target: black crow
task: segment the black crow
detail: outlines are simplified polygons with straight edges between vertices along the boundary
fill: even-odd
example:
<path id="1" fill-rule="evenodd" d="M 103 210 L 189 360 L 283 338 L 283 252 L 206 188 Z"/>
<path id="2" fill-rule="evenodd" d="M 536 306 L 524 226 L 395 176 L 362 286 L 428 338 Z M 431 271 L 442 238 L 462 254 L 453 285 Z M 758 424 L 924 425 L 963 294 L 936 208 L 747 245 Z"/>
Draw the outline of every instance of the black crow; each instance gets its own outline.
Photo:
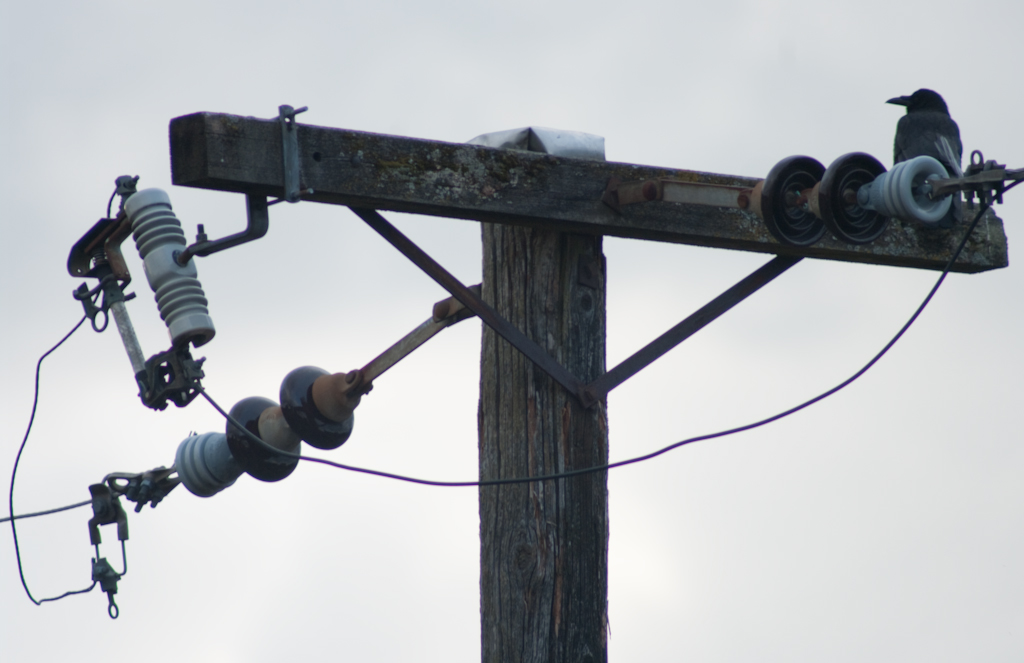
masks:
<path id="1" fill-rule="evenodd" d="M 919 89 L 911 95 L 892 98 L 886 102 L 907 107 L 906 114 L 898 121 L 894 144 L 894 164 L 924 155 L 934 157 L 942 163 L 951 177 L 958 177 L 961 173 L 962 147 L 958 125 L 950 116 L 946 103 L 938 93 L 928 89 Z M 962 221 L 962 196 L 954 193 L 953 203 L 948 214 L 937 224 L 942 227 L 949 227 Z M 943 137 L 949 149 L 942 147 Z"/>

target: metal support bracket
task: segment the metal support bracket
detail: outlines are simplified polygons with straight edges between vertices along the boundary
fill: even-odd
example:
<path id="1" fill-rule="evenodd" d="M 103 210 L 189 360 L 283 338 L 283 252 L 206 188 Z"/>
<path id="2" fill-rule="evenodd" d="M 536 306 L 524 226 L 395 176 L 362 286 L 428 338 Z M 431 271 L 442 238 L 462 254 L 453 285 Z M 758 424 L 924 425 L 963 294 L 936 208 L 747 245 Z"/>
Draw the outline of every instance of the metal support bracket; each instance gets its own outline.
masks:
<path id="1" fill-rule="evenodd" d="M 538 345 L 505 319 L 391 224 L 375 210 L 362 208 L 351 208 L 354 213 L 362 219 L 411 261 L 430 276 L 488 325 L 559 383 L 586 404 L 583 383 L 549 355 Z"/>
<path id="2" fill-rule="evenodd" d="M 308 110 L 308 106 L 296 109 L 288 105 L 280 105 L 278 119 L 280 125 L 282 142 L 283 197 L 270 203 L 265 196 L 246 194 L 247 225 L 245 230 L 216 240 L 208 240 L 203 224 L 199 224 L 196 242 L 177 255 L 176 260 L 179 265 L 186 265 L 193 256 L 205 256 L 261 238 L 266 235 L 269 228 L 269 206 L 284 201 L 295 204 L 301 200 L 302 195 L 313 193 L 312 189 L 302 189 L 297 127 L 295 116 Z"/>
<path id="3" fill-rule="evenodd" d="M 269 231 L 269 220 L 268 203 L 265 196 L 246 194 L 247 225 L 245 230 L 216 240 L 208 240 L 202 223 L 198 225 L 197 241 L 176 255 L 176 260 L 179 265 L 186 265 L 193 256 L 205 256 L 261 238 Z"/>
<path id="4" fill-rule="evenodd" d="M 728 290 L 676 325 L 590 384 L 586 388 L 589 397 L 596 401 L 669 351 L 800 261 L 801 257 L 777 256 Z"/>
<path id="5" fill-rule="evenodd" d="M 460 302 L 535 364 L 577 397 L 584 407 L 594 406 L 613 389 L 797 263 L 802 257 L 777 256 L 740 282 L 587 386 L 482 300 L 478 293 L 466 287 L 375 210 L 360 208 L 351 208 L 354 213 L 449 292 Z"/>

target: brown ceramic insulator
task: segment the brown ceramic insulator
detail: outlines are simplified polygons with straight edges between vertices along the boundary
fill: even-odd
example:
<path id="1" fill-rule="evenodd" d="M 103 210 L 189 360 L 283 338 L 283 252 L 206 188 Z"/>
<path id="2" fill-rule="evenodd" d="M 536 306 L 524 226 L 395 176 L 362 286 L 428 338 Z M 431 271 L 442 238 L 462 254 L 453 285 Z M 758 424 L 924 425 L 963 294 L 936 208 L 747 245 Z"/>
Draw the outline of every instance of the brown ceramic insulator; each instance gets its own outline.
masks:
<path id="1" fill-rule="evenodd" d="M 291 474 L 298 462 L 297 458 L 280 455 L 256 443 L 229 422 L 226 426 L 227 443 L 232 455 L 245 472 L 262 481 L 272 482 L 281 480 Z M 287 445 L 287 436 L 281 436 L 274 431 L 274 442 L 263 437 L 263 428 L 260 424 L 266 411 L 272 409 L 280 410 L 275 402 L 261 397 L 249 397 L 238 402 L 231 409 L 229 414 L 247 430 L 274 448 L 294 454 L 299 452 L 299 442 L 296 437 L 291 445 Z"/>
<path id="2" fill-rule="evenodd" d="M 260 415 L 258 421 L 258 429 L 260 438 L 267 443 L 278 449 L 292 451 L 299 445 L 300 438 L 287 424 L 280 406 L 275 405 L 264 410 Z"/>
<path id="3" fill-rule="evenodd" d="M 351 383 L 344 374 L 331 375 L 322 369 L 306 366 L 291 371 L 282 382 L 280 393 L 281 408 L 288 425 L 302 440 L 319 449 L 333 449 L 342 445 L 350 436 L 354 422 L 352 411 L 358 403 L 358 397 L 349 397 L 343 387 Z M 318 396 L 314 398 L 314 384 Z M 317 404 L 317 399 L 322 406 L 324 411 Z M 344 417 L 341 421 L 334 419 Z"/>
<path id="4" fill-rule="evenodd" d="M 808 210 L 817 218 L 822 218 L 819 193 L 820 191 L 820 182 L 818 182 L 809 190 L 804 191 L 803 194 L 807 200 Z"/>
<path id="5" fill-rule="evenodd" d="M 748 206 L 748 210 L 755 213 L 759 217 L 763 219 L 762 207 L 761 206 L 763 184 L 764 186 L 764 180 L 759 180 L 749 194 Z"/>
<path id="6" fill-rule="evenodd" d="M 343 422 L 350 418 L 360 401 L 360 397 L 349 395 L 361 384 L 361 371 L 352 371 L 348 373 L 336 373 L 332 375 L 325 375 L 318 378 L 312 383 L 312 398 L 317 409 L 325 418 L 338 423 Z"/>

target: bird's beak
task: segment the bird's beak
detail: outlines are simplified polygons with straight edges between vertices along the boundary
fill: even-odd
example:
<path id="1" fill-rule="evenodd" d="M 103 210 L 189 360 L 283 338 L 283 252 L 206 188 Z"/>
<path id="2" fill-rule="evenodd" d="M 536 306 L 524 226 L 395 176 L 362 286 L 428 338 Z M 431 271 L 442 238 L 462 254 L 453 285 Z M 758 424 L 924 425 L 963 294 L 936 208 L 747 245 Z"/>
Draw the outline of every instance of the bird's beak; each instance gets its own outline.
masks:
<path id="1" fill-rule="evenodd" d="M 885 103 L 903 106 L 908 106 L 910 102 L 910 97 L 906 96 L 902 96 L 890 99 Z"/>

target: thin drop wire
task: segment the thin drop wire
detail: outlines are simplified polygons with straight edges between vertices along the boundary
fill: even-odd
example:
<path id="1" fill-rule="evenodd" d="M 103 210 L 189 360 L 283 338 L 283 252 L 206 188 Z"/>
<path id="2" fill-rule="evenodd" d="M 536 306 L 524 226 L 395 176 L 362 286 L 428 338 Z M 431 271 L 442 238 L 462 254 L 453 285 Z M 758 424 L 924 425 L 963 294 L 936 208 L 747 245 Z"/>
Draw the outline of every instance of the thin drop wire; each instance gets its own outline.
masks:
<path id="1" fill-rule="evenodd" d="M 69 591 L 57 596 L 36 600 L 30 596 L 28 597 L 37 605 L 42 605 L 43 603 L 56 601 L 73 595 L 89 593 L 94 589 L 97 583 L 94 581 L 89 587 L 79 590 Z"/>
<path id="2" fill-rule="evenodd" d="M 914 323 L 932 299 L 955 263 L 978 223 L 992 205 L 986 201 L 980 208 L 936 282 L 922 302 L 908 320 L 889 342 L 859 370 L 850 377 L 836 386 L 794 407 L 764 419 L 745 425 L 717 432 L 685 439 L 644 455 L 607 464 L 552 474 L 526 477 L 477 481 L 438 481 L 422 479 L 343 464 L 324 459 L 299 455 L 276 449 L 248 430 L 225 411 L 200 387 L 200 393 L 220 414 L 250 440 L 267 451 L 286 457 L 326 465 L 340 469 L 418 484 L 439 487 L 471 487 L 504 485 L 554 480 L 600 472 L 649 460 L 683 446 L 701 441 L 723 437 L 751 430 L 785 418 L 821 401 L 845 388 L 862 376 L 886 354 Z M 1007 192 L 1022 181 L 1018 181 L 1003 190 Z"/>
<path id="3" fill-rule="evenodd" d="M 35 377 L 35 386 L 32 410 L 26 432 L 18 451 L 12 472 L 9 493 L 9 515 L 7 519 L 10 523 L 14 544 L 20 580 L 26 594 L 35 605 L 40 605 L 45 602 L 58 600 L 70 595 L 86 593 L 92 590 L 96 584 L 95 580 L 87 589 L 66 592 L 59 596 L 38 600 L 34 598 L 29 589 L 25 580 L 16 529 L 16 522 L 17 518 L 14 514 L 13 499 L 17 469 L 31 431 L 37 409 L 39 393 L 40 371 L 43 360 L 57 349 L 79 329 L 89 316 L 83 316 L 73 328 L 59 341 L 39 358 L 36 366 Z"/>
<path id="4" fill-rule="evenodd" d="M 84 500 L 84 501 L 69 505 L 48 510 L 0 518 L 0 523 L 9 521 L 13 519 L 21 520 L 34 517 L 44 516 L 77 508 L 91 504 L 91 500 Z"/>
<path id="5" fill-rule="evenodd" d="M 123 571 L 118 574 L 122 577 L 126 575 L 128 570 L 126 555 L 126 550 L 125 541 L 121 540 L 122 559 L 123 563 Z"/>
<path id="6" fill-rule="evenodd" d="M 108 201 L 106 214 L 106 218 L 111 218 L 112 203 L 117 194 L 117 188 L 116 186 Z"/>

